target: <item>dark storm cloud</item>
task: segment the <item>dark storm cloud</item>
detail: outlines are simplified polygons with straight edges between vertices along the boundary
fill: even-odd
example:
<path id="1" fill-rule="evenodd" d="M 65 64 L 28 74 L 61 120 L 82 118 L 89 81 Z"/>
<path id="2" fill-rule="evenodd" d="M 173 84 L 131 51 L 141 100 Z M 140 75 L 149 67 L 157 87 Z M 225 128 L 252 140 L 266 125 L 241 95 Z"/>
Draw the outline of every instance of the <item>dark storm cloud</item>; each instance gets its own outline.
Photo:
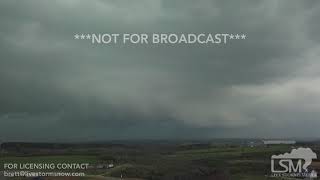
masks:
<path id="1" fill-rule="evenodd" d="M 201 1 L 196 3 L 189 1 L 146 0 L 142 1 L 84 1 L 78 0 L 44 1 L 13 1 L 5 0 L 0 3 L 0 81 L 1 85 L 0 98 L 0 139 L 25 140 L 74 140 L 144 138 L 167 138 L 220 137 L 305 136 L 319 136 L 317 129 L 320 104 L 319 74 L 317 70 L 320 66 L 319 62 L 320 46 L 316 35 L 319 30 L 318 20 L 320 7 L 318 1 L 239 1 L 235 2 L 215 1 Z M 163 32 L 178 33 L 246 33 L 248 38 L 244 41 L 217 46 L 178 45 L 174 46 L 97 46 L 73 40 L 73 34 L 82 32 L 95 33 L 105 32 L 118 33 L 130 32 L 143 33 Z M 289 129 L 302 128 L 299 134 Z"/>

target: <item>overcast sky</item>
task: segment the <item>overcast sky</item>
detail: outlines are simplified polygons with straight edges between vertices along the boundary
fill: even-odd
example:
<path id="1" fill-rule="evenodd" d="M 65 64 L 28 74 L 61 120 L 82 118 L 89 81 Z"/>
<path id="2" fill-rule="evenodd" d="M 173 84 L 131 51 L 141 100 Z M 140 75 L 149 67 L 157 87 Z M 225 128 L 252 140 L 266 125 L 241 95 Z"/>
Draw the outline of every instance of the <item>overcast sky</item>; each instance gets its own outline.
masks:
<path id="1" fill-rule="evenodd" d="M 285 138 L 290 137 L 320 137 L 320 116 L 320 2 L 316 0 L 303 1 L 299 0 L 244 0 L 238 1 L 148 0 L 105 1 L 101 0 L 0 0 L 0 140 L 38 141 L 69 140 L 154 139 L 237 137 Z M 74 40 L 73 35 L 81 32 L 92 33 L 229 33 L 247 33 L 247 39 L 242 41 L 233 41 L 225 45 L 167 45 L 151 46 L 93 45 L 85 41 Z"/>

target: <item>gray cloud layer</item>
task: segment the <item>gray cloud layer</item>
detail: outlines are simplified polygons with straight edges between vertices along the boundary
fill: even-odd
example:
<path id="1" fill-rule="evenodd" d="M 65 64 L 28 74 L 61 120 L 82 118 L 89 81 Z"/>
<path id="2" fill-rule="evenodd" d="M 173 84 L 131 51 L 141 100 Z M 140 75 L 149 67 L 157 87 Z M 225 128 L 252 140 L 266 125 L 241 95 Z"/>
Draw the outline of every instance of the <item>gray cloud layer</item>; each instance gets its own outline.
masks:
<path id="1" fill-rule="evenodd" d="M 0 4 L 0 129 L 0 139 L 11 140 L 74 140 L 148 138 L 253 137 L 319 137 L 320 95 L 319 61 L 320 57 L 319 32 L 320 5 L 319 1 L 275 0 L 252 1 L 246 0 L 234 2 L 218 1 L 211 1 L 149 0 L 134 1 L 70 0 L 44 1 L 36 0 L 21 1 L 15 0 L 2 0 Z M 161 32 L 186 33 L 193 32 L 220 33 L 218 32 L 233 33 L 242 32 L 248 35 L 247 40 L 220 46 L 140 46 L 94 46 L 88 43 L 73 40 L 73 35 L 79 32 L 105 32 L 118 33 L 129 32 L 146 33 Z"/>

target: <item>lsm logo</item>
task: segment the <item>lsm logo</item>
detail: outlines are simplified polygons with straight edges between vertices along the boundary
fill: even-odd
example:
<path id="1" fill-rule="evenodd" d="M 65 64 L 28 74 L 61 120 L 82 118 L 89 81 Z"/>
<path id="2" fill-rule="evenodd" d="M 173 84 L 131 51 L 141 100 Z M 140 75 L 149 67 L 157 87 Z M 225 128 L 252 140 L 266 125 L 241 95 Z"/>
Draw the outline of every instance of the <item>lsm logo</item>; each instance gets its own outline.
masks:
<path id="1" fill-rule="evenodd" d="M 271 160 L 271 172 L 272 172 L 271 176 L 276 177 L 292 177 L 311 178 L 316 178 L 317 176 L 317 172 L 308 168 L 310 164 L 311 164 L 313 159 L 317 159 L 317 155 L 309 148 L 299 148 L 297 149 L 292 149 L 290 153 L 286 153 L 277 155 L 272 155 Z"/>

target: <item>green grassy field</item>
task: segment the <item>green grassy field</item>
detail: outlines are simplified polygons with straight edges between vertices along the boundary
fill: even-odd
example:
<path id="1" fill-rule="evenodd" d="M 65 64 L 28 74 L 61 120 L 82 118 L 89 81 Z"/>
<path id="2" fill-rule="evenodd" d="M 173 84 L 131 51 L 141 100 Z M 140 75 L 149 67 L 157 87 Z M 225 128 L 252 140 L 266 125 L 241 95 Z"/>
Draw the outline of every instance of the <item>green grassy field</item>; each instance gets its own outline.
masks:
<path id="1" fill-rule="evenodd" d="M 270 171 L 270 159 L 271 155 L 290 151 L 290 146 L 258 147 L 222 147 L 214 147 L 195 149 L 185 149 L 172 151 L 165 153 L 159 151 L 136 153 L 133 155 L 124 152 L 113 156 L 116 160 L 114 168 L 101 171 L 87 171 L 88 179 L 102 179 L 105 177 L 112 177 L 119 178 L 122 174 L 124 178 L 158 179 L 180 179 L 186 179 L 183 177 L 189 177 L 194 178 L 205 179 L 210 176 L 212 179 L 251 180 L 260 180 L 271 179 L 266 176 Z M 37 156 L 26 156 L 22 157 L 12 156 L 5 156 L 0 159 L 0 164 L 9 163 L 83 163 L 96 164 L 102 162 L 101 155 L 87 155 L 82 155 Z"/>
<path id="2" fill-rule="evenodd" d="M 90 163 L 94 163 L 98 160 L 96 156 L 86 156 L 74 155 L 70 155 L 62 156 L 64 155 L 61 155 L 57 156 L 36 156 L 16 157 L 12 156 L 6 157 L 1 157 L 0 162 L 1 164 L 6 163 L 44 163 L 42 162 L 49 163 L 65 163 L 63 162 L 70 163 L 81 163 L 85 162 Z"/>

